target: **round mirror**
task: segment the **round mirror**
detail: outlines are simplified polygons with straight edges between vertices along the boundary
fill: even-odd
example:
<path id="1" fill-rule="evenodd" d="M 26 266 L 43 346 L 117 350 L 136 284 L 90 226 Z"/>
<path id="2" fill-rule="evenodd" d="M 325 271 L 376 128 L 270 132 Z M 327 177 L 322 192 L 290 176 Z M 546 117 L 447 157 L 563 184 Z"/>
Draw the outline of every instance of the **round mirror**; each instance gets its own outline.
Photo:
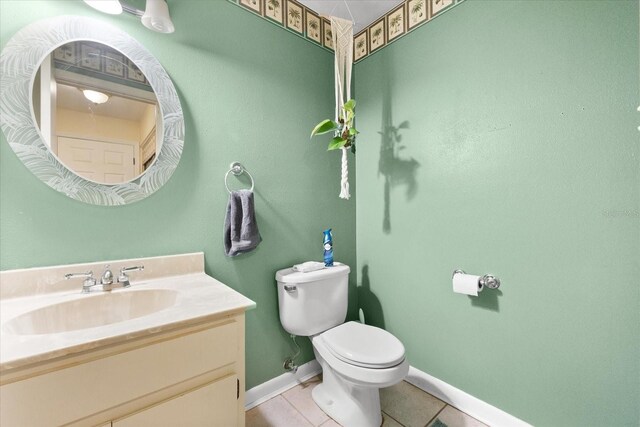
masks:
<path id="1" fill-rule="evenodd" d="M 177 166 L 183 146 L 184 124 L 180 103 L 171 80 L 157 60 L 136 41 L 120 30 L 96 20 L 78 17 L 59 17 L 31 24 L 16 34 L 5 47 L 0 58 L 3 96 L 0 100 L 2 115 L 0 123 L 8 142 L 21 160 L 33 173 L 50 186 L 77 200 L 98 205 L 118 205 L 134 202 L 150 195 L 168 180 Z"/>
<path id="2" fill-rule="evenodd" d="M 131 181 L 137 178 L 153 164 L 159 147 L 158 130 L 163 128 L 157 99 L 149 82 L 142 71 L 125 55 L 105 44 L 87 41 L 72 41 L 60 46 L 44 59 L 35 75 L 32 91 L 32 104 L 34 119 L 45 144 L 61 163 L 80 177 L 99 184 L 117 184 Z"/>

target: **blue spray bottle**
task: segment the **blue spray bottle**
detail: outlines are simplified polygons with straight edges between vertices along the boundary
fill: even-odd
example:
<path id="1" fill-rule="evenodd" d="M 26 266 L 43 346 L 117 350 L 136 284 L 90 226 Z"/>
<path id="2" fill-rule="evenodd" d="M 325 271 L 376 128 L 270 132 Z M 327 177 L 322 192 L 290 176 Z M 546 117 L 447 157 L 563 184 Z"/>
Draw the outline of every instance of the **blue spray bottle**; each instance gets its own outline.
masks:
<path id="1" fill-rule="evenodd" d="M 323 242 L 324 248 L 324 262 L 326 267 L 332 267 L 334 262 L 333 257 L 333 245 L 332 238 L 331 229 L 328 229 L 323 232 L 324 234 Z"/>

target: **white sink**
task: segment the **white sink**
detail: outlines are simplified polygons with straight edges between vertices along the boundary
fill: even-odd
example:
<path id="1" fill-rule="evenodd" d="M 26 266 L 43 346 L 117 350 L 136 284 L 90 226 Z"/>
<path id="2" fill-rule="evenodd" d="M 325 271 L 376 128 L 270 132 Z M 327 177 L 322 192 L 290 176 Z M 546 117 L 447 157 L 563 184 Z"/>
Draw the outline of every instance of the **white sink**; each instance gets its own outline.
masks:
<path id="1" fill-rule="evenodd" d="M 0 378 L 28 367 L 45 370 L 43 362 L 69 357 L 80 357 L 91 352 L 174 333 L 182 328 L 190 328 L 253 308 L 255 303 L 204 272 L 204 254 L 200 253 L 166 256 L 0 271 L 0 374 Z M 68 272 L 103 271 L 107 263 L 114 272 L 128 266 L 145 265 L 144 271 L 137 272 L 129 288 L 117 288 L 110 292 L 80 293 L 81 280 L 64 280 Z"/>
<path id="2" fill-rule="evenodd" d="M 20 335 L 31 335 L 67 332 L 114 324 L 152 314 L 174 305 L 178 294 L 177 290 L 167 289 L 149 289 L 145 290 L 137 290 L 115 291 L 93 295 L 88 295 L 73 300 L 50 305 L 29 311 L 7 321 L 2 327 L 5 332 Z"/>

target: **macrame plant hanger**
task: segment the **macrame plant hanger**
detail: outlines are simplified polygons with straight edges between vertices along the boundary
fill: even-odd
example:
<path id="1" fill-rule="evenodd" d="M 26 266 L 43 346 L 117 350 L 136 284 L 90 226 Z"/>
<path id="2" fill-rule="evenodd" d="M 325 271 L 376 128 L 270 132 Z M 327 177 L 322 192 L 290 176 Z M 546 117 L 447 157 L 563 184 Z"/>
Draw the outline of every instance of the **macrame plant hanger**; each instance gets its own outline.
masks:
<path id="1" fill-rule="evenodd" d="M 351 81 L 353 58 L 353 30 L 354 20 L 348 5 L 345 0 L 345 5 L 352 20 L 350 21 L 332 16 L 330 17 L 332 33 L 332 38 L 335 54 L 335 97 L 336 101 L 335 118 L 337 123 L 341 115 L 346 117 L 343 107 L 346 102 L 351 99 Z M 342 147 L 341 163 L 341 189 L 339 197 L 348 200 L 350 197 L 348 177 L 348 165 L 347 148 Z"/>

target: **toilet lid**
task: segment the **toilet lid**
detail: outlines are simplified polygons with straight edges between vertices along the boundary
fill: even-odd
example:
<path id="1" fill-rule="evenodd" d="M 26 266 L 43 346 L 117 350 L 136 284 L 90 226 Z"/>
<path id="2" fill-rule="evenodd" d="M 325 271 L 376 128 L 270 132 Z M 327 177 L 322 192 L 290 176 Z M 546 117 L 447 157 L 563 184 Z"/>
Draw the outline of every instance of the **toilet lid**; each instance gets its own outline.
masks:
<path id="1" fill-rule="evenodd" d="M 327 347 L 332 354 L 339 359 L 350 364 L 370 368 L 385 368 L 398 365 L 404 360 L 405 352 L 403 344 L 392 334 L 382 329 L 352 321 L 340 325 L 325 332 L 321 335 Z"/>

